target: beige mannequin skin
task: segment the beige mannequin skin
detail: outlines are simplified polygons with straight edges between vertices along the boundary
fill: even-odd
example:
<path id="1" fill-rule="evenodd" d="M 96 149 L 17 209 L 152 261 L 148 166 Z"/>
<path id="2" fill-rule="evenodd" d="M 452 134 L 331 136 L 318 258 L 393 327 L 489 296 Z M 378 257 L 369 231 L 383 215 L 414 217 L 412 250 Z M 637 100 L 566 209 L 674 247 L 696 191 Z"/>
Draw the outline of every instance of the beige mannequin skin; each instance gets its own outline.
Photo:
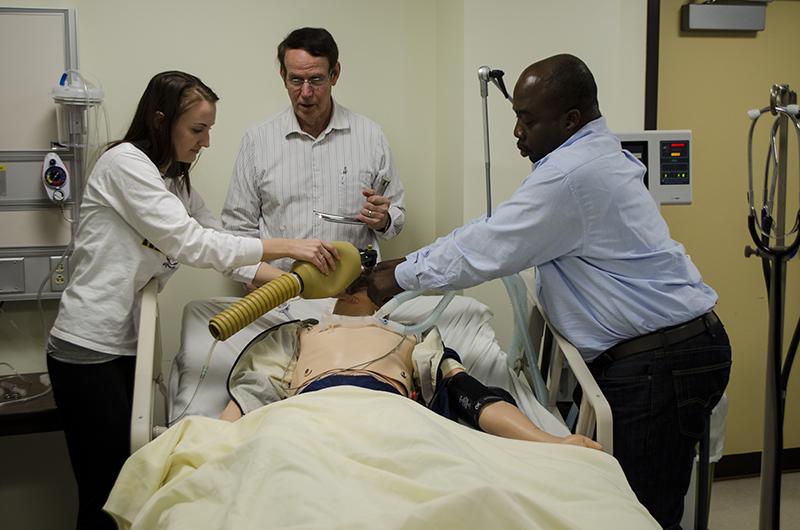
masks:
<path id="1" fill-rule="evenodd" d="M 408 397 L 411 387 L 411 352 L 415 344 L 412 338 L 406 338 L 400 343 L 400 336 L 388 330 L 371 326 L 360 328 L 334 327 L 322 331 L 316 326 L 302 332 L 300 339 L 300 352 L 291 387 L 294 394 L 325 371 L 346 369 L 364 361 L 374 359 L 377 352 L 384 353 L 395 350 L 381 361 L 369 364 L 369 374 L 393 385 L 402 394 Z M 602 450 L 600 444 L 582 435 L 554 436 L 540 429 L 512 404 L 502 401 L 487 404 L 481 411 L 478 422 L 483 431 L 501 437 L 538 442 L 563 443 Z M 379 308 L 369 299 L 365 289 L 351 294 L 341 294 L 333 310 L 334 314 L 348 316 L 370 316 Z M 239 419 L 242 414 L 237 405 L 231 399 L 220 418 L 231 422 Z M 444 374 L 445 379 L 465 370 L 459 366 Z M 349 373 L 364 374 L 365 370 L 348 370 Z"/>

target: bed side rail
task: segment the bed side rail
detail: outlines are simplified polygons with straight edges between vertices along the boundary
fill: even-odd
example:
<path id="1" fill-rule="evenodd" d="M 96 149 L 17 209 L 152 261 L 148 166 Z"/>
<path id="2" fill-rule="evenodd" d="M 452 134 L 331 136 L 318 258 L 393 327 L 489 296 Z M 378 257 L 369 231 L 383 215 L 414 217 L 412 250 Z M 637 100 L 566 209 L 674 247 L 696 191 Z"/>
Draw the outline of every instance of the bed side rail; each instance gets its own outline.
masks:
<path id="1" fill-rule="evenodd" d="M 555 396 L 559 386 L 564 358 L 582 390 L 583 394 L 575 430 L 576 434 L 581 434 L 591 437 L 596 427 L 596 439 L 603 447 L 606 452 L 613 455 L 613 419 L 610 407 L 582 357 L 575 347 L 548 325 L 549 330 L 552 334 L 554 341 L 549 373 L 549 388 L 551 401 L 555 405 Z"/>
<path id="2" fill-rule="evenodd" d="M 596 439 L 608 454 L 613 454 L 613 418 L 610 407 L 582 357 L 575 347 L 570 343 L 551 326 L 541 311 L 536 294 L 536 272 L 534 267 L 519 273 L 527 288 L 528 303 L 531 308 L 528 329 L 528 333 L 539 346 L 539 369 L 547 372 L 548 401 L 546 407 L 558 417 L 561 417 L 556 405 L 558 391 L 560 387 L 563 364 L 565 360 L 582 389 L 584 398 L 580 406 L 575 429 L 576 433 L 592 437 L 596 427 Z"/>
<path id="3" fill-rule="evenodd" d="M 161 379 L 161 363 L 162 351 L 157 299 L 158 289 L 158 283 L 157 279 L 152 279 L 143 289 L 140 312 L 131 422 L 130 442 L 131 454 L 151 440 L 154 432 L 155 392 Z"/>

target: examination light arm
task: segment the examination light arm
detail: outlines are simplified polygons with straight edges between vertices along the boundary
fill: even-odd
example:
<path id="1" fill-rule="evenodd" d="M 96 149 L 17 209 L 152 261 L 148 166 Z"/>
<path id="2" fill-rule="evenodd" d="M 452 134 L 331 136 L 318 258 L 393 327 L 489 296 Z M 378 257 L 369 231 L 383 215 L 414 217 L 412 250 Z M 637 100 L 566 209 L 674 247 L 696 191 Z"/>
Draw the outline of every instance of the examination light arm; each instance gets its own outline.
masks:
<path id="1" fill-rule="evenodd" d="M 488 83 L 491 82 L 500 90 L 504 97 L 510 101 L 513 101 L 506 89 L 503 79 L 504 74 L 503 70 L 493 69 L 487 66 L 481 66 L 478 70 L 478 76 L 480 81 L 481 91 L 481 97 L 488 97 Z"/>
<path id="2" fill-rule="evenodd" d="M 502 70 L 491 70 L 489 73 L 489 77 L 492 82 L 501 92 L 507 100 L 513 102 L 512 98 L 507 91 L 505 85 L 503 81 L 503 77 L 504 73 Z"/>

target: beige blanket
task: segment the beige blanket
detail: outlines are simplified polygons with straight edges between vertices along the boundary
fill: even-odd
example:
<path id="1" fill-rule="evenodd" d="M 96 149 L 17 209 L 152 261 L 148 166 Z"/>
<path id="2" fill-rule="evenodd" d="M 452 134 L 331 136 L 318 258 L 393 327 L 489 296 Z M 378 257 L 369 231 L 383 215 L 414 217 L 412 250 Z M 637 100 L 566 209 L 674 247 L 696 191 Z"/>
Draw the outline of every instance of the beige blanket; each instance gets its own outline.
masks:
<path id="1" fill-rule="evenodd" d="M 232 423 L 201 417 L 187 418 L 129 457 L 105 507 L 115 518 L 122 529 L 335 529 L 563 529 L 655 529 L 660 528 L 636 500 L 616 460 L 602 452 L 579 447 L 508 440 L 475 431 L 445 419 L 404 397 L 352 387 L 337 387 L 302 395 L 263 407 Z"/>

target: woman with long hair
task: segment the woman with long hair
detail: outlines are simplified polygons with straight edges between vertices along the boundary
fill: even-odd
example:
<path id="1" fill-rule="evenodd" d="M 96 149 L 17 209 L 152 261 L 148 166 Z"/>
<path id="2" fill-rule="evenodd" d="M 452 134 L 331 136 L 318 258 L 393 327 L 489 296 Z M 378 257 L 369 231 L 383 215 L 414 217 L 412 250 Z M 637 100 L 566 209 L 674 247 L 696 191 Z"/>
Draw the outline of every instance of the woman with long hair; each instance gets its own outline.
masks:
<path id="1" fill-rule="evenodd" d="M 154 75 L 141 98 L 129 129 L 122 139 L 111 144 L 99 159 L 87 181 L 82 199 L 73 255 L 70 261 L 71 277 L 61 299 L 58 315 L 50 334 L 47 349 L 47 364 L 79 492 L 78 529 L 115 528 L 113 520 L 101 509 L 128 454 L 137 334 L 137 318 L 143 287 L 155 277 L 162 287 L 180 264 L 225 271 L 282 257 L 311 261 L 325 274 L 334 268 L 338 253 L 329 243 L 317 240 L 260 239 L 240 237 L 223 232 L 219 223 L 190 184 L 189 169 L 202 150 L 210 146 L 210 130 L 215 121 L 217 95 L 197 77 L 175 70 Z"/>

